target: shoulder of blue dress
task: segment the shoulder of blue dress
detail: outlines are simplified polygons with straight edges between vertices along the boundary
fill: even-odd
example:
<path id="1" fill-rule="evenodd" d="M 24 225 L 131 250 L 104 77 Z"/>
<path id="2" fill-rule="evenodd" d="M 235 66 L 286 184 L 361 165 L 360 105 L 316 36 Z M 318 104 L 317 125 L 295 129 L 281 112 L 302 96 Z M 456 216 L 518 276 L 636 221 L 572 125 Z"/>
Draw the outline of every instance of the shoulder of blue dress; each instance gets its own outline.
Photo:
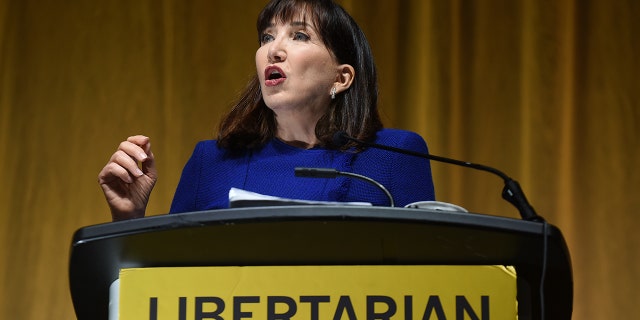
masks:
<path id="1" fill-rule="evenodd" d="M 207 154 L 211 154 L 216 152 L 218 148 L 217 145 L 217 141 L 215 140 L 201 140 L 196 143 L 193 153 L 202 155 Z"/>
<path id="2" fill-rule="evenodd" d="M 249 151 L 243 151 L 231 152 L 230 150 L 223 148 L 218 145 L 217 140 L 203 140 L 198 142 L 194 150 L 193 154 L 198 156 L 204 161 L 232 160 L 239 160 L 245 158 L 252 153 Z"/>
<path id="3" fill-rule="evenodd" d="M 379 130 L 377 133 L 377 137 L 383 137 L 381 138 L 388 137 L 401 137 L 406 136 L 417 135 L 417 133 L 408 130 L 392 128 L 386 128 Z"/>
<path id="4" fill-rule="evenodd" d="M 401 146 L 407 144 L 412 145 L 416 143 L 424 144 L 424 139 L 418 134 L 412 131 L 400 129 L 386 128 L 378 131 L 376 138 L 376 143 L 388 145 L 393 146 Z"/>
<path id="5" fill-rule="evenodd" d="M 203 149 L 217 148 L 217 140 L 200 140 L 202 141 L 198 141 L 196 145 L 196 148 L 205 148 Z"/>

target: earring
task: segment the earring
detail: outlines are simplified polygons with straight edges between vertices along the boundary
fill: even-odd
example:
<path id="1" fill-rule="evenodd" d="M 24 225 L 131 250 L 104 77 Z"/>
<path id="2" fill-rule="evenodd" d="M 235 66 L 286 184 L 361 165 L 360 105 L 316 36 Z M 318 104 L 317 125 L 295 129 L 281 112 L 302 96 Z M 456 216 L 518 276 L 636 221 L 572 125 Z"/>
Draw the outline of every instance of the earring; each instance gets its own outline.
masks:
<path id="1" fill-rule="evenodd" d="M 336 96 L 336 87 L 333 87 L 331 90 L 330 95 L 331 93 L 331 99 L 334 100 Z"/>

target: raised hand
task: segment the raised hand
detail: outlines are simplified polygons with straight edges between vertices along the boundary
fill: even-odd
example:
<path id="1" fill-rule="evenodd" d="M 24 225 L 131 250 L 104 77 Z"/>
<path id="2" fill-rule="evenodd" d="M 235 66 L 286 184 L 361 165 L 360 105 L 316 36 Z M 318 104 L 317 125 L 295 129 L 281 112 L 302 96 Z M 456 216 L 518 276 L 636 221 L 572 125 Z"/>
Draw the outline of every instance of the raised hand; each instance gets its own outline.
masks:
<path id="1" fill-rule="evenodd" d="M 135 135 L 120 143 L 117 151 L 113 154 L 108 162 L 98 175 L 98 181 L 103 191 L 111 211 L 113 221 L 144 217 L 151 192 L 157 180 L 157 171 L 155 167 L 154 157 L 150 145 L 150 140 L 147 136 Z"/>

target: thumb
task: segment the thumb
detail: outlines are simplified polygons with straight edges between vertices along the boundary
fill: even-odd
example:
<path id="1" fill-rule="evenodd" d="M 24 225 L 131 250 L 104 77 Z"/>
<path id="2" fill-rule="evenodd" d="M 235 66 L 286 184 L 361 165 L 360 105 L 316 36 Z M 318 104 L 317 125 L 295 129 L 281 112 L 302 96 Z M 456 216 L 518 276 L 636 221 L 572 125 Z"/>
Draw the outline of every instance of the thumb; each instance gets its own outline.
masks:
<path id="1" fill-rule="evenodd" d="M 142 169 L 143 172 L 148 175 L 152 176 L 155 179 L 157 175 L 157 171 L 155 165 L 155 160 L 154 155 L 151 149 L 151 145 L 150 142 L 148 142 L 142 146 L 143 149 L 147 155 L 147 159 L 144 160 L 141 165 Z"/>

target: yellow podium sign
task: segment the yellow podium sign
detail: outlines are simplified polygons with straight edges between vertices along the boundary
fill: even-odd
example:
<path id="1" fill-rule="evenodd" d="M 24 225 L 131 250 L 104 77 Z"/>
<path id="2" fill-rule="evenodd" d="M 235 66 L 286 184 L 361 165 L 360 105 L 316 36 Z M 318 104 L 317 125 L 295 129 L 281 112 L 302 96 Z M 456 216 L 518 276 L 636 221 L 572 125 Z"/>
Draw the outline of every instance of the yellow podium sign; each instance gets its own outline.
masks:
<path id="1" fill-rule="evenodd" d="M 242 267 L 198 267 L 121 269 L 120 276 L 119 320 L 178 320 L 229 319 L 454 319 L 517 319 L 516 276 L 514 268 L 498 266 L 254 266 Z"/>

